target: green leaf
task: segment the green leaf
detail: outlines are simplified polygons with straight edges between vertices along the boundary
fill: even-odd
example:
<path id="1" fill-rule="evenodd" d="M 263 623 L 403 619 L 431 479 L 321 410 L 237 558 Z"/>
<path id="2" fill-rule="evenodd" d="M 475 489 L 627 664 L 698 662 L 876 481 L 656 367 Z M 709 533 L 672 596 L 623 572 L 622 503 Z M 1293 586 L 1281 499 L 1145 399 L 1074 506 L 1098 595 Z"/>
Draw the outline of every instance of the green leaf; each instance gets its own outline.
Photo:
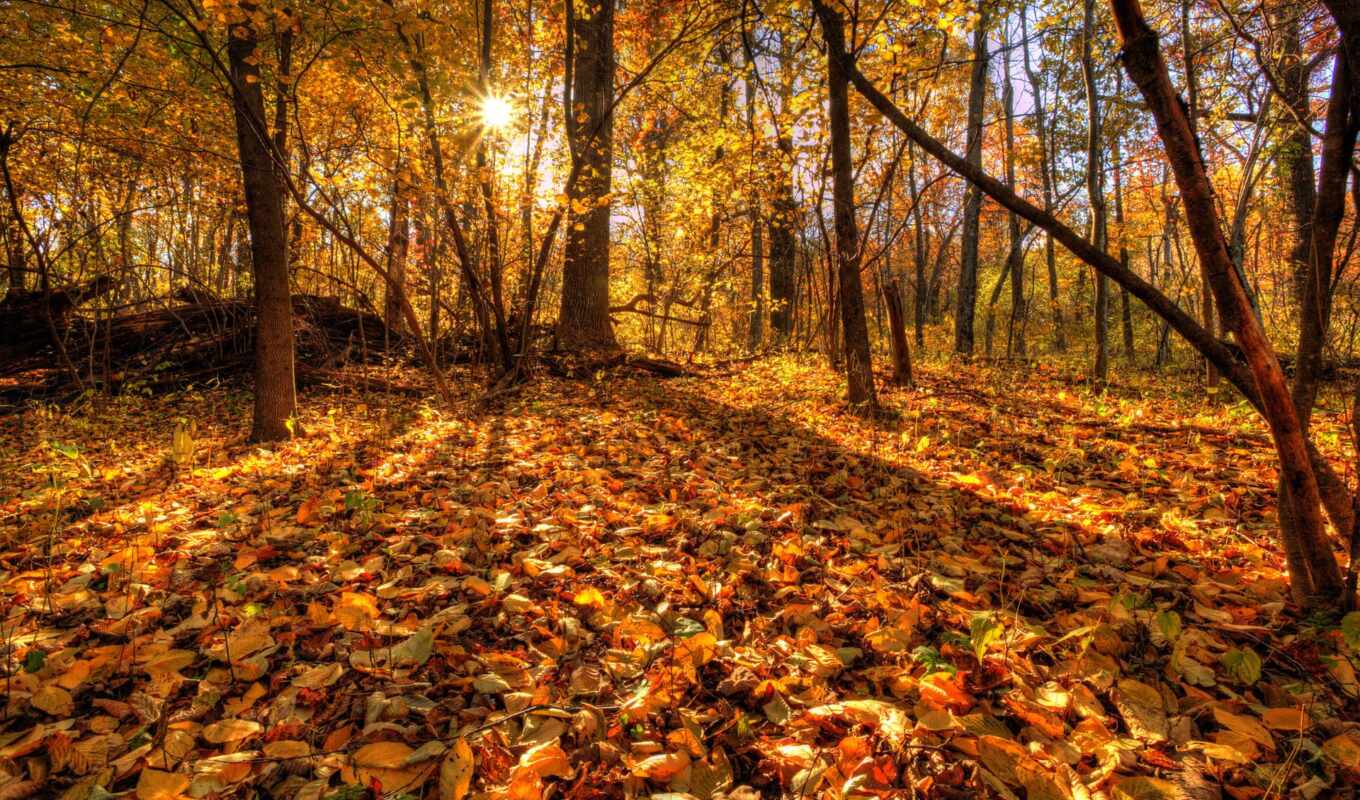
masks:
<path id="1" fill-rule="evenodd" d="M 981 612 L 973 615 L 970 625 L 970 635 L 969 640 L 978 662 L 982 663 L 989 647 L 1000 638 L 1003 628 L 991 612 Z"/>
<path id="2" fill-rule="evenodd" d="M 1182 633 L 1182 622 L 1180 616 L 1176 611 L 1159 611 L 1155 617 L 1155 622 L 1159 630 L 1168 643 L 1175 643 Z"/>
<path id="3" fill-rule="evenodd" d="M 1360 651 L 1360 611 L 1355 611 L 1347 614 L 1343 617 L 1340 624 L 1340 628 L 1344 641 L 1351 650 L 1356 651 Z"/>
<path id="4" fill-rule="evenodd" d="M 1235 648 L 1225 653 L 1221 658 L 1221 662 L 1230 675 L 1239 682 L 1248 685 L 1254 685 L 1261 677 L 1262 663 L 1260 658 L 1251 648 Z"/>
<path id="5" fill-rule="evenodd" d="M 924 645 L 916 648 L 912 651 L 912 659 L 925 667 L 927 675 L 937 672 L 945 672 L 952 675 L 958 671 L 952 663 L 945 659 L 936 648 Z"/>
<path id="6" fill-rule="evenodd" d="M 24 662 L 24 670 L 29 673 L 35 673 L 41 670 L 45 663 L 45 652 L 35 649 L 29 651 L 26 656 Z"/>

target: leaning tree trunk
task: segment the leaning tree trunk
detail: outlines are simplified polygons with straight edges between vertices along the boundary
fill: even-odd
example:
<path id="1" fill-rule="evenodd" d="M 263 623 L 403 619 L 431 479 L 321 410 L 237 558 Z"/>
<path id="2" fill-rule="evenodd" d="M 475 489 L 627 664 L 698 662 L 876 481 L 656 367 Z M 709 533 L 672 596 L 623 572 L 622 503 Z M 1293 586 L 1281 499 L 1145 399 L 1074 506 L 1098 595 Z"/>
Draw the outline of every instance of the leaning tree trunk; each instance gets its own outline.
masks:
<path id="1" fill-rule="evenodd" d="M 1138 0 L 1111 0 L 1123 45 L 1121 56 L 1126 71 L 1142 93 L 1154 117 L 1185 206 L 1191 236 L 1222 316 L 1242 349 L 1258 391 L 1263 415 L 1271 429 L 1296 526 L 1282 535 L 1294 597 L 1304 604 L 1336 604 L 1342 590 L 1341 573 L 1324 531 L 1319 488 L 1295 406 L 1281 368 L 1235 269 L 1214 201 L 1213 189 L 1184 103 L 1173 86 L 1155 34 L 1144 18 Z"/>
<path id="2" fill-rule="evenodd" d="M 568 58 L 571 74 L 565 111 L 567 135 L 574 168 L 580 166 L 579 177 L 570 193 L 561 303 L 557 331 L 559 345 L 567 349 L 618 349 L 609 314 L 611 183 L 612 153 L 612 109 L 615 68 L 614 35 L 614 0 L 591 0 L 581 3 L 587 12 L 579 19 L 568 18 Z M 571 15 L 574 2 L 566 4 Z"/>
<path id="3" fill-rule="evenodd" d="M 251 440 L 271 441 L 289 438 L 295 429 L 292 420 L 296 412 L 293 326 L 281 182 L 275 170 L 287 167 L 273 163 L 257 56 L 256 6 L 244 2 L 240 5 L 247 18 L 230 26 L 227 50 L 231 78 L 234 116 L 247 211 L 257 320 L 255 348 L 255 398 Z"/>
<path id="4" fill-rule="evenodd" d="M 1047 212 L 1009 191 L 1003 183 L 949 149 L 914 122 L 856 68 L 842 41 L 827 40 L 831 57 L 841 61 L 857 90 L 898 129 L 903 131 L 923 149 L 1001 204 L 1048 232 L 1072 254 L 1125 287 L 1219 369 L 1270 425 L 1284 476 L 1291 486 L 1297 486 L 1312 503 L 1300 502 L 1303 534 L 1290 538 L 1281 534 L 1291 561 L 1291 587 L 1297 599 L 1335 603 L 1336 597 L 1313 591 L 1319 584 L 1340 587 L 1339 570 L 1323 536 L 1318 501 L 1325 500 L 1328 514 L 1339 530 L 1350 530 L 1355 517 L 1345 486 L 1326 460 L 1299 432 L 1280 370 L 1253 313 L 1247 313 L 1241 330 L 1233 329 L 1250 363 L 1242 365 L 1236 353 L 1156 288 Z M 1195 218 L 1195 236 L 1218 237 L 1218 267 L 1215 271 L 1227 285 L 1226 297 L 1236 293 L 1243 308 L 1249 311 L 1250 304 L 1238 281 L 1210 199 L 1201 189 L 1208 183 L 1187 128 L 1182 121 L 1176 142 L 1191 142 L 1192 165 L 1179 164 L 1177 169 L 1198 169 L 1199 179 L 1190 184 L 1199 195 L 1195 199 L 1195 211 L 1209 209 L 1205 218 Z M 1136 26 L 1133 35 L 1125 35 L 1125 63 L 1153 60 L 1153 77 L 1166 87 L 1144 95 L 1157 98 L 1156 111 L 1159 115 L 1182 113 L 1168 79 L 1158 45 L 1134 3 L 1134 15 L 1147 40 L 1143 41 Z M 1304 550 L 1315 569 L 1297 559 Z M 824 0 L 812 0 L 819 13 L 825 9 Z M 1148 70 L 1139 65 L 1129 72 L 1143 74 Z M 1127 0 L 1114 0 L 1127 9 Z M 1167 150 L 1180 154 L 1184 147 Z M 1319 482 L 1326 488 L 1319 496 Z"/>
<path id="5" fill-rule="evenodd" d="M 843 63 L 832 54 L 845 49 L 843 22 L 839 14 L 820 4 L 818 12 L 828 46 L 828 98 L 833 188 L 833 205 L 839 302 L 844 338 L 844 349 L 848 386 L 847 401 L 861 411 L 871 411 L 877 406 L 860 269 L 860 257 L 853 191 L 853 161 L 851 153 L 848 90 L 848 78 Z"/>

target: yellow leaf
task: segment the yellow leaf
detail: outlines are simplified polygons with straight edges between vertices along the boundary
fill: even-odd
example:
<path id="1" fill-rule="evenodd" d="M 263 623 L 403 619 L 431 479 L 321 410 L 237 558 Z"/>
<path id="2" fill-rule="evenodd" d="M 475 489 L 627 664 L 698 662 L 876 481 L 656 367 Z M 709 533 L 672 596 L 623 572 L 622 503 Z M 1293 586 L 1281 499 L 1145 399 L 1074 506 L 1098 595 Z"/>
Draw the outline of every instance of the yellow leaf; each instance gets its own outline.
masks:
<path id="1" fill-rule="evenodd" d="M 381 785 L 383 792 L 395 795 L 402 793 L 419 795 L 419 787 L 435 768 L 433 761 L 409 766 L 405 763 L 414 750 L 401 742 L 382 741 L 368 744 L 356 751 L 341 771 L 342 780 L 367 786 L 375 780 Z"/>
<path id="2" fill-rule="evenodd" d="M 668 781 L 690 765 L 690 755 L 684 751 L 674 753 L 653 755 L 634 764 L 632 768 L 632 774 L 657 781 Z"/>
<path id="3" fill-rule="evenodd" d="M 68 716 L 74 711 L 74 705 L 71 695 L 66 690 L 54 685 L 49 685 L 39 690 L 32 696 L 31 701 L 33 706 L 53 716 Z"/>
<path id="4" fill-rule="evenodd" d="M 459 738 L 448 752 L 440 765 L 439 778 L 439 800 L 462 800 L 468 793 L 475 768 L 474 756 L 470 747 L 464 739 Z"/>
<path id="5" fill-rule="evenodd" d="M 138 800 L 176 800 L 184 796 L 183 792 L 189 785 L 190 781 L 188 776 L 169 772 L 164 772 L 146 768 L 140 774 L 136 790 L 136 796 Z"/>
<path id="6" fill-rule="evenodd" d="M 575 594 L 573 601 L 576 605 L 598 608 L 604 608 L 607 604 L 605 597 L 599 590 L 593 587 L 589 587 Z"/>
<path id="7" fill-rule="evenodd" d="M 248 720 L 238 719 L 225 719 L 207 726 L 202 731 L 203 738 L 210 743 L 219 744 L 243 740 L 256 734 L 262 730 L 260 723 Z"/>
<path id="8" fill-rule="evenodd" d="M 1274 751 L 1274 742 L 1273 737 L 1267 729 L 1254 719 L 1244 716 L 1231 713 L 1219 707 L 1215 707 L 1213 712 L 1216 721 L 1230 731 L 1261 745 L 1268 750 Z"/>
<path id="9" fill-rule="evenodd" d="M 336 618 L 347 630 L 357 630 L 369 627 L 372 621 L 378 619 L 379 613 L 375 598 L 364 593 L 348 592 L 342 592 L 340 600 L 335 611 Z"/>
<path id="10" fill-rule="evenodd" d="M 1298 732 L 1306 731 L 1311 725 L 1311 721 L 1308 715 L 1302 708 L 1294 707 L 1269 709 L 1262 714 L 1262 720 L 1268 728 L 1276 730 Z"/>
<path id="11" fill-rule="evenodd" d="M 1360 773 L 1360 735 L 1353 731 L 1348 731 L 1332 738 L 1325 742 L 1322 747 L 1323 753 L 1343 767 L 1353 772 Z"/>

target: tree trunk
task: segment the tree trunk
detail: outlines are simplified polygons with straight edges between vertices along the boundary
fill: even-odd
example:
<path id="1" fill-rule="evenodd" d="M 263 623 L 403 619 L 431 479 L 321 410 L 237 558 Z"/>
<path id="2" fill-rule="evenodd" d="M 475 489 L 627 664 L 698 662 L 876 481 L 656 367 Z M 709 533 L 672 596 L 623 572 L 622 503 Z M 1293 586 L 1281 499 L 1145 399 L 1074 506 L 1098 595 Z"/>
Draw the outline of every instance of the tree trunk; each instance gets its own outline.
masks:
<path id="1" fill-rule="evenodd" d="M 906 331 L 901 286 L 894 279 L 882 288 L 889 318 L 890 343 L 894 367 L 892 383 L 902 386 L 912 386 L 913 382 L 910 348 Z"/>
<path id="2" fill-rule="evenodd" d="M 1125 220 L 1123 204 L 1122 157 L 1119 134 L 1115 134 L 1112 147 L 1114 186 L 1114 217 L 1119 244 L 1118 255 L 1120 262 L 1126 269 L 1130 269 L 1130 256 L 1124 229 Z M 1131 365 L 1136 363 L 1134 332 L 1130 298 L 1126 287 L 1120 287 L 1121 313 L 1123 332 L 1123 354 L 1126 361 Z M 1117 82 L 1117 94 L 1122 94 L 1122 80 Z"/>
<path id="3" fill-rule="evenodd" d="M 1013 211 L 1007 214 L 1007 227 L 1009 243 L 1007 270 L 1011 283 L 1011 311 L 1007 336 L 1007 355 L 1025 358 L 1027 354 L 1025 334 L 1024 255 L 1019 219 Z M 1015 190 L 1014 92 L 1011 77 L 1009 47 L 1003 56 L 1003 110 L 1005 121 L 1005 164 L 1007 187 Z"/>
<path id="4" fill-rule="evenodd" d="M 406 267 L 409 239 L 409 212 L 410 206 L 409 185 L 404 172 L 404 166 L 399 162 L 396 171 L 392 193 L 387 254 L 387 268 L 396 287 L 385 286 L 384 322 L 389 331 L 400 332 L 403 327 L 403 312 L 400 300 L 401 296 L 406 290 Z"/>
<path id="5" fill-rule="evenodd" d="M 1121 58 L 1127 72 L 1142 93 L 1154 117 L 1186 209 L 1191 236 L 1221 313 L 1245 355 L 1261 400 L 1261 406 L 1275 443 L 1296 529 L 1281 531 L 1294 595 L 1299 602 L 1310 604 L 1336 604 L 1342 589 L 1341 573 L 1324 531 L 1319 486 L 1311 464 L 1305 437 L 1282 371 L 1234 268 L 1214 200 L 1212 187 L 1185 106 L 1171 84 L 1155 33 L 1148 25 L 1137 0 L 1111 0 L 1123 44 Z"/>
<path id="6" fill-rule="evenodd" d="M 797 271 L 797 247 L 795 233 L 799 223 L 797 206 L 793 194 L 793 179 L 796 156 L 790 133 L 785 132 L 778 136 L 778 168 L 775 174 L 776 191 L 768 221 L 770 320 L 770 327 L 778 343 L 786 344 L 793 333 Z M 780 88 L 781 110 L 787 114 L 791 106 L 794 75 L 793 56 L 785 35 L 780 35 Z"/>
<path id="7" fill-rule="evenodd" d="M 580 176 L 570 192 L 561 304 L 557 331 L 559 345 L 565 349 L 618 349 L 609 314 L 611 183 L 613 126 L 612 109 L 615 71 L 614 32 L 614 0 L 587 0 L 581 3 L 587 15 L 573 21 L 575 0 L 567 0 L 569 30 L 567 42 L 571 89 L 566 110 L 566 128 L 573 166 L 580 168 Z"/>
<path id="8" fill-rule="evenodd" d="M 853 193 L 853 161 L 851 152 L 848 87 L 848 78 L 843 63 L 834 54 L 845 50 L 843 22 L 839 14 L 823 5 L 817 8 L 828 47 L 828 98 L 833 186 L 833 204 L 839 302 L 843 330 L 848 402 L 858 410 L 871 413 L 877 406 L 860 269 L 860 254 Z"/>
<path id="9" fill-rule="evenodd" d="M 247 18 L 230 26 L 227 50 L 231 76 L 234 116 L 247 211 L 257 321 L 255 348 L 255 398 L 251 440 L 272 441 L 290 438 L 295 430 L 296 396 L 294 366 L 294 337 L 281 183 L 272 158 L 257 56 L 257 9 L 253 4 L 242 2 L 241 7 Z"/>
<path id="10" fill-rule="evenodd" d="M 1095 0 L 1083 0 L 1082 71 L 1087 101 L 1087 159 L 1086 180 L 1090 220 L 1090 242 L 1099 250 L 1106 251 L 1108 238 L 1102 162 L 1102 122 L 1095 77 L 1095 66 L 1093 57 L 1094 19 Z M 1097 273 L 1094 314 L 1095 343 L 1094 378 L 1102 382 L 1108 379 L 1108 277 Z"/>
<path id="11" fill-rule="evenodd" d="M 977 187 L 969 185 L 966 192 L 961 240 L 961 259 L 956 302 L 955 335 L 955 353 L 972 354 L 974 345 L 974 319 L 977 296 L 979 233 L 982 196 Z M 980 15 L 974 35 L 966 127 L 966 159 L 975 166 L 981 166 L 982 158 L 983 120 L 988 72 L 987 15 L 984 7 Z"/>
<path id="12" fill-rule="evenodd" d="M 764 258 L 763 225 L 761 218 L 759 193 L 754 179 L 749 192 L 749 214 L 751 257 L 751 282 L 750 291 L 751 313 L 749 321 L 747 347 L 752 352 L 758 351 L 763 341 L 764 313 Z M 755 101 L 755 91 L 752 73 L 756 68 L 754 63 L 749 63 L 745 80 L 746 121 L 752 150 L 751 157 L 754 162 L 756 156 Z"/>

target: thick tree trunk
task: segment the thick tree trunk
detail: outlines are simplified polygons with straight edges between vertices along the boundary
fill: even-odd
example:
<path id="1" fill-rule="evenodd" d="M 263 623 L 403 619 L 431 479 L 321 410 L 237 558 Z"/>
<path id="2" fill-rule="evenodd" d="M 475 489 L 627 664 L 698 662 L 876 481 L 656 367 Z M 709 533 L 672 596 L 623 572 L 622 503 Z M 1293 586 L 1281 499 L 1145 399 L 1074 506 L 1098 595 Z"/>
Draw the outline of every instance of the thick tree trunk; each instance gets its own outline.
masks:
<path id="1" fill-rule="evenodd" d="M 1148 25 L 1137 0 L 1111 0 L 1123 44 L 1121 60 L 1157 120 L 1158 130 L 1186 207 L 1190 232 L 1221 313 L 1244 352 L 1261 400 L 1261 407 L 1274 439 L 1296 529 L 1282 536 L 1290 571 L 1291 586 L 1296 599 L 1303 603 L 1336 604 L 1342 588 L 1341 573 L 1324 531 L 1319 486 L 1311 464 L 1306 440 L 1282 371 L 1234 267 L 1213 198 L 1213 191 L 1185 106 L 1172 85 L 1155 34 Z"/>
<path id="2" fill-rule="evenodd" d="M 254 377 L 255 395 L 251 440 L 271 441 L 289 438 L 296 429 L 293 422 L 296 411 L 293 323 L 287 257 L 282 185 L 272 158 L 257 56 L 256 8 L 253 4 L 241 3 L 247 19 L 230 25 L 227 53 L 230 66 L 235 124 L 247 210 L 257 319 Z"/>
<path id="3" fill-rule="evenodd" d="M 571 83 L 570 104 L 566 110 L 568 138 L 573 165 L 581 167 L 579 176 L 569 196 L 570 211 L 567 222 L 562 293 L 557 333 L 559 345 L 567 349 L 618 349 L 609 314 L 611 189 L 613 123 L 612 112 L 615 68 L 614 33 L 614 0 L 589 0 L 580 4 L 586 12 L 574 22 L 568 36 Z M 578 4 L 568 1 L 568 8 Z"/>
<path id="4" fill-rule="evenodd" d="M 828 97 L 833 187 L 833 204 L 839 302 L 843 330 L 848 402 L 859 410 L 870 413 L 877 405 L 860 270 L 860 256 L 853 190 L 853 160 L 851 152 L 848 87 L 848 79 L 844 64 L 834 54 L 845 51 L 843 20 L 838 13 L 820 4 L 817 9 L 828 46 Z"/>
<path id="5" fill-rule="evenodd" d="M 977 296 L 979 233 L 982 195 L 977 187 L 970 185 L 966 192 L 961 240 L 961 260 L 956 301 L 955 336 L 955 353 L 972 354 L 974 345 L 974 321 Z M 985 8 L 981 14 L 974 32 L 973 53 L 966 123 L 966 159 L 979 168 L 982 162 L 983 121 L 988 73 L 987 17 Z"/>

